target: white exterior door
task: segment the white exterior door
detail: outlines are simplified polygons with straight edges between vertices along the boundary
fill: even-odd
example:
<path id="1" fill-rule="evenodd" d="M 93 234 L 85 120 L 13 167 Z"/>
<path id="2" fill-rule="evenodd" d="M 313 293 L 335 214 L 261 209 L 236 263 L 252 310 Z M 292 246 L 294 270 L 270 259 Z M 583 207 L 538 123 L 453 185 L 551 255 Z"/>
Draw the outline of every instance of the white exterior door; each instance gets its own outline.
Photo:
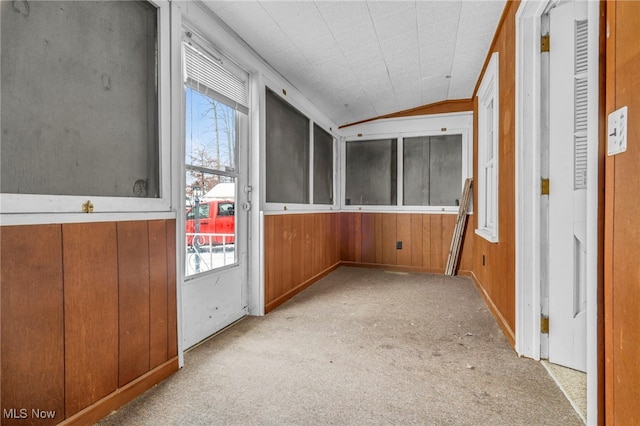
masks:
<path id="1" fill-rule="evenodd" d="M 549 361 L 581 371 L 586 371 L 587 300 L 586 281 L 586 199 L 587 163 L 587 2 L 583 1 L 561 2 L 550 11 L 549 109 L 549 173 L 550 187 L 549 196 L 548 237 Z"/>
<path id="2" fill-rule="evenodd" d="M 184 103 L 185 119 L 185 213 L 183 217 L 183 255 L 182 316 L 182 347 L 186 349 L 214 334 L 247 314 L 248 244 L 248 214 L 250 191 L 248 176 L 249 160 L 248 74 L 229 61 L 196 34 L 187 31 L 183 45 L 183 56 L 185 67 Z"/>

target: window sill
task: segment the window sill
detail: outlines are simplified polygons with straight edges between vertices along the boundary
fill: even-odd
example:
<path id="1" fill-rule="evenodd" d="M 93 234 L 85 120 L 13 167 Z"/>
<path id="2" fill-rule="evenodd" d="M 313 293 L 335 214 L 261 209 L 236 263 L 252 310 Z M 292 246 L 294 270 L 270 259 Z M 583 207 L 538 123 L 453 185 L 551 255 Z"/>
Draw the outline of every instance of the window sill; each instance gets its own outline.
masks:
<path id="1" fill-rule="evenodd" d="M 497 233 L 493 230 L 488 229 L 484 228 L 486 229 L 476 229 L 475 231 L 476 235 L 480 236 L 486 240 L 491 243 L 498 243 L 498 238 Z"/>

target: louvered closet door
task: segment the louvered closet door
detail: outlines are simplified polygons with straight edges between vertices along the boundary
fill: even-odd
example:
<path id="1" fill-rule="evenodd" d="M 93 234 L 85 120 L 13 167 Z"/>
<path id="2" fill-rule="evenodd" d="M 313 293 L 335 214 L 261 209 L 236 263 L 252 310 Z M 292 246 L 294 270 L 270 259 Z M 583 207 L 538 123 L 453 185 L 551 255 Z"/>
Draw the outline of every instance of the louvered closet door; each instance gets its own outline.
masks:
<path id="1" fill-rule="evenodd" d="M 549 361 L 582 371 L 586 370 L 586 217 L 587 149 L 587 6 L 585 1 L 571 1 L 558 6 L 550 11 L 550 27 L 549 132 L 549 176 L 550 180 L 549 215 Z"/>

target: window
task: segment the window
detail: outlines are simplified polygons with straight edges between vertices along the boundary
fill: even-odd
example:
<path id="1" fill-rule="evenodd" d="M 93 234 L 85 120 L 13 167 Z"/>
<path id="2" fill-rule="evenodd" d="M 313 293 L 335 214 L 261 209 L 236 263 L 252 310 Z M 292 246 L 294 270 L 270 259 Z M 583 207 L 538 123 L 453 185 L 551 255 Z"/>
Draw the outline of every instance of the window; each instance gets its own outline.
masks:
<path id="1" fill-rule="evenodd" d="M 397 205 L 397 139 L 382 139 L 379 140 L 350 141 L 346 143 L 346 160 L 345 205 Z"/>
<path id="2" fill-rule="evenodd" d="M 313 166 L 313 204 L 325 204 L 329 205 L 333 204 L 333 136 L 314 123 L 314 132 L 313 145 L 314 145 Z"/>
<path id="3" fill-rule="evenodd" d="M 334 198 L 334 140 L 333 136 L 273 91 L 267 88 L 266 93 L 265 188 L 265 199 L 267 203 L 309 205 L 332 205 Z"/>
<path id="4" fill-rule="evenodd" d="M 235 208 L 238 177 L 238 128 L 248 110 L 248 74 L 217 54 L 213 55 L 199 36 L 188 30 L 183 45 L 185 68 L 185 119 L 186 217 L 185 230 L 186 238 L 185 275 L 190 276 L 236 263 L 236 212 Z"/>
<path id="5" fill-rule="evenodd" d="M 169 198 L 168 181 L 168 157 L 160 141 L 167 136 L 162 118 L 168 116 L 159 95 L 168 91 L 168 56 L 162 54 L 168 38 L 160 28 L 168 32 L 168 7 L 159 8 L 147 1 L 117 2 L 82 2 L 48 1 L 28 3 L 28 7 L 3 7 L 1 15 L 1 109 L 0 123 L 2 134 L 0 192 L 14 195 L 15 205 L 3 205 L 4 212 L 42 211 L 43 205 L 56 211 L 80 211 L 80 204 L 69 199 L 57 200 L 50 196 L 62 195 L 88 197 L 115 197 L 121 201 L 94 200 L 95 212 L 128 210 L 125 198 L 144 199 Z M 130 210 L 155 210 L 160 204 L 141 202 Z M 38 198 L 31 195 L 43 195 L 48 197 Z"/>
<path id="6" fill-rule="evenodd" d="M 498 53 L 494 52 L 490 60 L 478 91 L 478 211 L 478 226 L 476 233 L 491 242 L 498 242 L 498 117 L 498 87 L 499 83 L 498 76 Z"/>
<path id="7" fill-rule="evenodd" d="M 408 206 L 458 206 L 461 196 L 462 166 L 462 135 L 444 135 L 440 136 L 408 137 L 403 139 L 403 205 Z"/>
<path id="8" fill-rule="evenodd" d="M 308 204 L 309 200 L 309 119 L 304 115 L 272 91 L 267 88 L 266 97 L 266 202 Z"/>

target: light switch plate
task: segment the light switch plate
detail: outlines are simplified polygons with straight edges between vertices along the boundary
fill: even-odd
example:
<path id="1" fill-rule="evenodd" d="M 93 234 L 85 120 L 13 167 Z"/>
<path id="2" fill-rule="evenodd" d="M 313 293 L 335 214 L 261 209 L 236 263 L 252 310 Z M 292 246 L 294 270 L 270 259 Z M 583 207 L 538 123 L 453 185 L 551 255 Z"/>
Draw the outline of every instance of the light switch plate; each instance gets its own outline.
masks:
<path id="1" fill-rule="evenodd" d="M 608 137 L 608 155 L 610 156 L 618 154 L 626 151 L 627 147 L 627 106 L 625 106 L 609 114 L 608 119 L 608 127 L 607 131 Z"/>

